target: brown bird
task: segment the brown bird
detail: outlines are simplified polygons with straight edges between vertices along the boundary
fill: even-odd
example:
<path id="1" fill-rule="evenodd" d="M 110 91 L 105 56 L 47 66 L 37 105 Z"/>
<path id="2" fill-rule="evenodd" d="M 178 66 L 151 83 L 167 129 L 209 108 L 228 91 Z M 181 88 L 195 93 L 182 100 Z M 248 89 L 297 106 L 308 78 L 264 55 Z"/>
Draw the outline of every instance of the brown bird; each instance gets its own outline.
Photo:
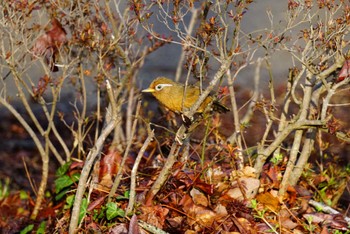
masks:
<path id="1" fill-rule="evenodd" d="M 189 85 L 185 88 L 183 84 L 175 82 L 165 77 L 158 77 L 150 84 L 149 88 L 142 90 L 142 92 L 147 92 L 152 93 L 155 98 L 162 104 L 167 108 L 172 111 L 178 113 L 182 113 L 190 109 L 198 99 L 201 93 L 199 87 L 193 85 Z M 230 110 L 218 102 L 213 100 L 214 97 L 208 96 L 199 107 L 196 112 L 199 113 L 203 113 L 208 105 L 213 104 L 213 110 L 223 113 L 227 112 Z"/>

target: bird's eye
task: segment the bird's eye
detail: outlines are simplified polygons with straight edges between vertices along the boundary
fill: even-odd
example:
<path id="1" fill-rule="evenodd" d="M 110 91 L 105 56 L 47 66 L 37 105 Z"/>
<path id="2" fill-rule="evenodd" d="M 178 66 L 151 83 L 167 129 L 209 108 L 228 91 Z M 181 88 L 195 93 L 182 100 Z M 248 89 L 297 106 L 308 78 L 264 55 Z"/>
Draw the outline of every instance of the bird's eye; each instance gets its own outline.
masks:
<path id="1" fill-rule="evenodd" d="M 158 85 L 154 88 L 158 91 L 161 91 L 159 90 L 163 89 L 164 86 L 161 84 Z"/>
<path id="2" fill-rule="evenodd" d="M 155 88 L 156 91 L 160 91 L 161 90 L 165 87 L 169 87 L 173 85 L 170 84 L 158 84 Z"/>

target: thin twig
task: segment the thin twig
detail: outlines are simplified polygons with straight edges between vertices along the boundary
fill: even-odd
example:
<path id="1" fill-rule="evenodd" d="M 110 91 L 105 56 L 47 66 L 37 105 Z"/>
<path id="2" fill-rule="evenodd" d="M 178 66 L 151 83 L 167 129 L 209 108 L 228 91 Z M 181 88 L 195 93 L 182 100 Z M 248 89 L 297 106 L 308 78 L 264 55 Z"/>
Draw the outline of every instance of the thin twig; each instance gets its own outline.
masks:
<path id="1" fill-rule="evenodd" d="M 185 43 L 182 47 L 181 55 L 180 56 L 177 67 L 176 71 L 175 80 L 176 81 L 178 82 L 180 79 L 182 73 L 183 63 L 183 62 L 185 58 L 186 51 L 188 48 L 188 47 Z M 192 34 L 195 22 L 197 22 L 197 19 L 198 9 L 191 10 L 192 14 L 187 33 L 187 35 L 191 35 Z"/>
<path id="2" fill-rule="evenodd" d="M 112 198 L 114 195 L 118 187 L 122 177 L 126 160 L 128 158 L 130 149 L 133 142 L 133 138 L 135 134 L 136 130 L 137 123 L 141 105 L 141 101 L 139 101 L 136 108 L 135 118 L 133 123 L 131 133 L 129 141 L 128 139 L 128 144 L 123 156 L 121 163 L 120 163 L 118 172 L 115 179 L 112 187 L 109 193 L 108 198 L 108 202 L 111 202 Z"/>
<path id="3" fill-rule="evenodd" d="M 31 187 L 35 195 L 37 196 L 37 188 L 34 184 L 32 179 L 31 178 L 30 173 L 28 169 L 27 165 L 24 159 L 24 157 L 22 157 L 22 160 L 26 174 Z"/>
<path id="4" fill-rule="evenodd" d="M 39 152 L 44 165 L 48 165 L 48 156 L 40 140 L 37 136 L 34 131 L 25 120 L 11 104 L 6 101 L 3 97 L 0 97 L 0 103 L 6 107 L 21 124 L 31 137 L 33 140 Z M 36 199 L 36 203 L 31 216 L 32 219 L 35 219 L 41 205 L 41 199 Z M 36 198 L 43 198 L 39 195 L 44 191 L 45 191 L 46 183 L 43 179 L 46 179 L 43 177 L 42 180 L 38 190 L 38 197 Z M 43 169 L 43 175 L 44 177 L 47 172 L 48 171 Z"/>
<path id="5" fill-rule="evenodd" d="M 151 130 L 147 138 L 139 151 L 139 152 L 135 160 L 131 173 L 130 191 L 129 198 L 129 202 L 126 212 L 127 215 L 131 214 L 135 202 L 136 190 L 136 180 L 138 168 L 142 158 L 148 146 L 153 139 L 154 135 L 154 130 Z"/>

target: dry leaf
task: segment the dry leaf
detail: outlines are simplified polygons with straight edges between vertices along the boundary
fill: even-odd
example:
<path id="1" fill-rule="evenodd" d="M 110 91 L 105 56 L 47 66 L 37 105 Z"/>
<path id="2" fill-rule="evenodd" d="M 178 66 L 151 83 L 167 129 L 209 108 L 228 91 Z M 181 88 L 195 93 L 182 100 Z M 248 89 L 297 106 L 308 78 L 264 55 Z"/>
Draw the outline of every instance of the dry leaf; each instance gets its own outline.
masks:
<path id="1" fill-rule="evenodd" d="M 274 196 L 269 192 L 264 192 L 266 193 L 261 193 L 256 196 L 257 201 L 259 201 L 259 202 L 273 211 L 276 212 L 279 210 L 280 206 L 280 204 L 278 198 Z"/>
<path id="2" fill-rule="evenodd" d="M 193 202 L 197 205 L 201 205 L 205 207 L 209 206 L 208 205 L 208 200 L 206 196 L 198 190 L 194 188 L 190 191 L 191 198 L 192 196 Z"/>
<path id="3" fill-rule="evenodd" d="M 61 45 L 67 42 L 66 32 L 59 21 L 55 18 L 54 17 L 51 21 L 51 28 L 38 38 L 35 43 L 33 49 L 33 53 L 37 56 L 42 56 L 45 58 L 45 62 L 49 65 L 52 71 L 56 71 L 59 69 L 55 66 L 54 66 L 56 54 Z"/>
<path id="4" fill-rule="evenodd" d="M 126 225 L 127 224 L 121 224 L 117 226 L 112 228 L 109 233 L 110 234 L 127 234 L 128 232 Z"/>
<path id="5" fill-rule="evenodd" d="M 290 219 L 289 218 L 287 219 L 281 220 L 281 225 L 285 228 L 291 230 L 297 227 L 298 225 L 298 224 L 294 222 Z"/>
<path id="6" fill-rule="evenodd" d="M 145 206 L 141 207 L 142 214 L 139 217 L 139 218 L 147 223 L 159 228 L 162 229 L 164 225 L 166 217 L 169 212 L 170 211 L 166 208 L 161 207 L 160 205 L 155 205 L 157 206 Z"/>
<path id="7" fill-rule="evenodd" d="M 201 225 L 205 227 L 208 227 L 212 225 L 213 223 L 218 217 L 216 213 L 209 209 L 193 204 L 191 208 L 187 211 L 188 215 L 192 218 L 188 218 L 188 221 L 190 225 L 192 225 L 198 222 Z"/>
<path id="8" fill-rule="evenodd" d="M 337 82 L 339 82 L 350 76 L 350 59 L 349 59 L 345 61 L 341 70 L 339 73 L 337 80 Z"/>
<path id="9" fill-rule="evenodd" d="M 218 217 L 219 218 L 226 217 L 228 214 L 226 207 L 220 204 L 219 205 L 218 204 L 214 210 L 216 213 Z"/>
<path id="10" fill-rule="evenodd" d="M 239 187 L 237 182 L 235 182 L 231 185 L 235 187 L 235 188 L 229 190 L 226 194 L 227 195 L 233 199 L 236 199 L 240 201 L 244 200 L 245 196 L 248 199 L 254 198 L 257 192 L 260 185 L 260 181 L 258 179 L 252 178 L 248 177 L 250 178 L 243 178 L 239 179 L 241 185 L 242 185 L 245 195 L 246 196 L 243 195 L 240 187 Z"/>
<path id="11" fill-rule="evenodd" d="M 134 214 L 130 220 L 129 229 L 129 230 L 128 234 L 138 234 L 140 233 L 140 229 L 139 229 L 137 216 Z"/>

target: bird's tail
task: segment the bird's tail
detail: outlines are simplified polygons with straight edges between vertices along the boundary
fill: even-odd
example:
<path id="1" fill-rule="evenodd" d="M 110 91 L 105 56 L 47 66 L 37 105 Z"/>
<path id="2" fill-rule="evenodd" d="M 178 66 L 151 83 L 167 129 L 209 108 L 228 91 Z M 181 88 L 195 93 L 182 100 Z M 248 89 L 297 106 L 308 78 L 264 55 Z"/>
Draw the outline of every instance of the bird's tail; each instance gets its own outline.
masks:
<path id="1" fill-rule="evenodd" d="M 230 109 L 219 102 L 218 101 L 214 101 L 212 107 L 213 105 L 213 110 L 219 113 L 225 113 L 230 111 Z"/>

